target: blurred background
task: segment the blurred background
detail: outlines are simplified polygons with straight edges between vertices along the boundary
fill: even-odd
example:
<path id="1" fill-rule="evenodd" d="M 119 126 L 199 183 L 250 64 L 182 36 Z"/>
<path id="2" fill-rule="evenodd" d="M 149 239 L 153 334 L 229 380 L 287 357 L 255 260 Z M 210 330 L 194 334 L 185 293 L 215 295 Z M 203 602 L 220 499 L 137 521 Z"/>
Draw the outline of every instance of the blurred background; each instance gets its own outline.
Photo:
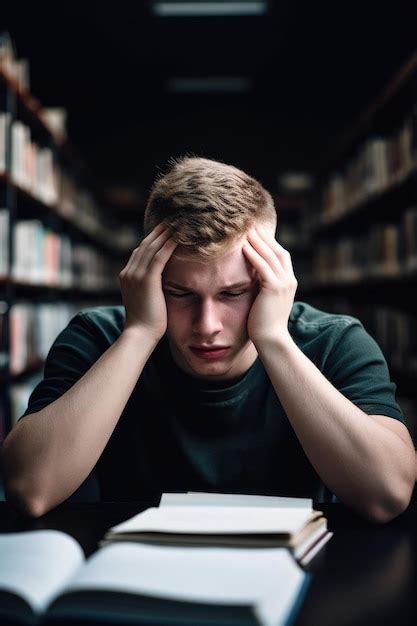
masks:
<path id="1" fill-rule="evenodd" d="M 415 434 L 417 355 L 416 310 L 412 295 L 417 285 L 417 7 L 415 2 L 377 3 L 341 3 L 298 0 L 146 2 L 3 3 L 0 18 L 0 396 L 0 440 L 26 408 L 28 396 L 41 375 L 45 357 L 55 336 L 81 307 L 120 303 L 117 276 L 141 235 L 143 211 L 153 179 L 165 169 L 170 158 L 191 153 L 237 165 L 256 178 L 274 195 L 279 216 L 278 240 L 290 250 L 299 282 L 298 297 L 326 310 L 358 316 L 381 346 L 398 389 L 398 398 Z"/>

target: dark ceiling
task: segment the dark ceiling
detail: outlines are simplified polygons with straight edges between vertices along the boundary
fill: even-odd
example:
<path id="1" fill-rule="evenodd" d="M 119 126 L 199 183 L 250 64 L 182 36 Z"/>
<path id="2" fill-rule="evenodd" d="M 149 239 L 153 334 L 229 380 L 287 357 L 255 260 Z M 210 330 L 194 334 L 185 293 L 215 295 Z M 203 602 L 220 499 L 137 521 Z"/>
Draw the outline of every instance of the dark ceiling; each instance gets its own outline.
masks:
<path id="1" fill-rule="evenodd" d="M 314 2 L 310 0 L 278 0 L 271 2 L 268 14 L 260 17 L 194 18 L 164 18 L 152 16 L 148 2 L 8 2 L 0 14 L 0 29 L 9 31 L 14 40 L 18 56 L 31 59 L 31 89 L 44 105 L 66 106 L 69 114 L 69 136 L 103 185 L 132 184 L 146 193 L 154 177 L 172 155 L 194 153 L 236 164 L 259 178 L 271 191 L 275 188 L 277 172 L 285 170 L 314 169 L 342 129 L 353 120 L 417 46 L 416 2 Z M 247 94 L 212 95 L 183 95 L 167 93 L 166 82 L 171 76 L 244 76 L 253 80 L 253 89 Z"/>

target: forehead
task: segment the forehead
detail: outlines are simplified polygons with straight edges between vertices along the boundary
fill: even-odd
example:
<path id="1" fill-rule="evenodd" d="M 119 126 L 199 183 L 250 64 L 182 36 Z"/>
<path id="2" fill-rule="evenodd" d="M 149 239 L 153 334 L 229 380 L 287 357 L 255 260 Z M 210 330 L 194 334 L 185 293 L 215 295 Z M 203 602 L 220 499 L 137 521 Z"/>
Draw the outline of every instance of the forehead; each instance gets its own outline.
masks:
<path id="1" fill-rule="evenodd" d="M 164 282 L 171 281 L 194 290 L 200 290 L 203 288 L 218 289 L 235 283 L 253 280 L 254 275 L 254 271 L 242 252 L 243 240 L 232 246 L 226 254 L 218 258 L 211 259 L 203 262 L 191 254 L 183 258 L 178 258 L 173 255 L 169 260 L 163 273 Z"/>

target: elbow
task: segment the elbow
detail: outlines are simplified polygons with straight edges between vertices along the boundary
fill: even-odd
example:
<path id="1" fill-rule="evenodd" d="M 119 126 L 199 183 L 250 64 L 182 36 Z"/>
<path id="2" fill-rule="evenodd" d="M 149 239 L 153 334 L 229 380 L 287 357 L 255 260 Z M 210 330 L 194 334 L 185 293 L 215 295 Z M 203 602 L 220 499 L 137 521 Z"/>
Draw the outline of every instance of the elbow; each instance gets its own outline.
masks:
<path id="1" fill-rule="evenodd" d="M 50 508 L 46 504 L 45 500 L 40 497 L 35 495 L 30 491 L 19 485 L 6 483 L 5 490 L 6 499 L 11 506 L 19 513 L 25 517 L 38 518 L 47 513 Z"/>
<path id="2" fill-rule="evenodd" d="M 370 504 L 367 508 L 365 512 L 366 517 L 371 521 L 380 524 L 388 523 L 406 511 L 410 503 L 414 486 L 414 481 L 411 485 L 408 481 L 400 488 L 387 494 Z"/>
<path id="3" fill-rule="evenodd" d="M 4 483 L 5 496 L 8 503 L 20 514 L 26 517 L 38 518 L 45 514 L 52 507 L 48 505 L 48 499 L 43 494 L 47 493 L 44 488 L 42 490 L 39 476 L 35 477 L 34 471 L 21 469 L 24 465 L 21 461 L 22 454 L 14 444 L 15 438 L 15 433 L 19 431 L 17 425 L 11 432 L 3 443 L 0 456 L 0 460 L 1 472 Z"/>

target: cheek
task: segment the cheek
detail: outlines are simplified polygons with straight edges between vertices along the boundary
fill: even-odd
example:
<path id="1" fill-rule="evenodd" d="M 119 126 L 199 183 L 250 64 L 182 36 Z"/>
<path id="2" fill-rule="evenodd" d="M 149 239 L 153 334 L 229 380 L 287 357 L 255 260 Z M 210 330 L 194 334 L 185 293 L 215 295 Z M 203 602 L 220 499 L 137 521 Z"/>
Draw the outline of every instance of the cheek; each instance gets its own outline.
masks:
<path id="1" fill-rule="evenodd" d="M 170 335 L 179 335 L 184 333 L 189 326 L 189 316 L 185 307 L 178 303 L 170 301 L 167 301 L 167 329 Z"/>
<path id="2" fill-rule="evenodd" d="M 245 298 L 227 307 L 227 309 L 224 314 L 224 318 L 226 326 L 238 328 L 245 326 L 247 321 L 252 304 L 252 298 Z"/>

